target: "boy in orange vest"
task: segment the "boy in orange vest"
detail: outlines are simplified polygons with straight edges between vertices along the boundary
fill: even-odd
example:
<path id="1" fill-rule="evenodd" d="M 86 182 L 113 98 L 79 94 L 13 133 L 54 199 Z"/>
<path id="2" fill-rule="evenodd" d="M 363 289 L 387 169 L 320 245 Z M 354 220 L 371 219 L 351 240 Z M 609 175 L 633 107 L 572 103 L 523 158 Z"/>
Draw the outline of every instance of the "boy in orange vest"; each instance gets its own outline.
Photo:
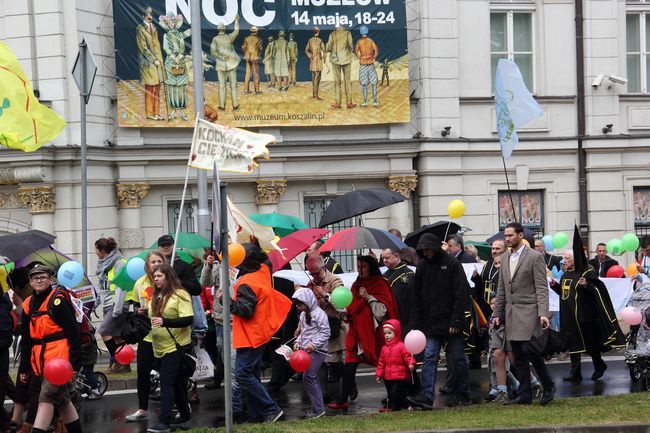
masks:
<path id="1" fill-rule="evenodd" d="M 81 365 L 81 337 L 74 310 L 67 291 L 59 286 L 53 284 L 52 279 L 53 271 L 44 265 L 38 264 L 29 271 L 30 284 L 35 291 L 23 303 L 21 363 L 20 371 L 27 371 L 31 367 L 34 376 L 42 376 L 44 365 L 52 358 L 62 358 L 70 361 L 74 372 L 78 372 Z M 36 417 L 32 430 L 33 433 L 45 433 L 50 425 L 56 407 L 68 433 L 82 433 L 78 414 L 70 398 L 73 385 L 73 381 L 61 386 L 54 385 L 43 378 Z M 18 378 L 25 383 L 28 377 L 27 373 L 21 373 Z"/>

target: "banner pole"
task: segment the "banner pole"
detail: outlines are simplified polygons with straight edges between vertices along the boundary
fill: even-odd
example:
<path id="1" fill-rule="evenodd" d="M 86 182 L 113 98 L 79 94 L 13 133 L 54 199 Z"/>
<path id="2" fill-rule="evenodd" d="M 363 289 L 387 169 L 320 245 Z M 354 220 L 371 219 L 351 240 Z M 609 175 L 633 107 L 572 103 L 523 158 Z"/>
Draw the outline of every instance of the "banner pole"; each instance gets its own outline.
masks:
<path id="1" fill-rule="evenodd" d="M 176 253 L 176 247 L 178 243 L 178 238 L 182 221 L 183 213 L 184 202 L 185 200 L 188 182 L 190 169 L 190 165 L 192 154 L 191 149 L 188 158 L 187 167 L 186 172 L 181 200 L 178 221 L 176 227 L 174 239 L 174 244 L 170 264 L 173 266 L 174 261 Z M 195 124 L 195 131 L 198 124 L 198 118 Z"/>
<path id="2" fill-rule="evenodd" d="M 221 267 L 221 284 L 222 292 L 224 347 L 223 346 L 224 384 L 225 428 L 225 433 L 232 433 L 233 424 L 232 399 L 233 394 L 232 387 L 232 361 L 231 323 L 230 304 L 231 298 L 228 249 L 228 215 L 227 192 L 227 183 L 221 182 L 219 186 L 221 203 L 220 204 L 220 241 L 222 258 Z"/>

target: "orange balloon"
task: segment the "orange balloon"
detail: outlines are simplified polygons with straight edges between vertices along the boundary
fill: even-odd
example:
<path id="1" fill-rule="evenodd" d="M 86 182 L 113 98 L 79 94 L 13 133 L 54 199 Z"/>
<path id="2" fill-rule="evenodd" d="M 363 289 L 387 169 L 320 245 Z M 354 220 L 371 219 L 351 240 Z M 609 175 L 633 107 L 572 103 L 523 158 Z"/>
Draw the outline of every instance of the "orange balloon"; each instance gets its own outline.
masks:
<path id="1" fill-rule="evenodd" d="M 238 243 L 232 243 L 228 245 L 228 252 L 229 266 L 235 267 L 240 265 L 244 261 L 246 253 L 244 246 Z"/>
<path id="2" fill-rule="evenodd" d="M 635 262 L 633 262 L 629 264 L 626 270 L 627 276 L 629 277 L 633 277 L 637 275 L 639 273 L 637 269 L 637 263 Z"/>

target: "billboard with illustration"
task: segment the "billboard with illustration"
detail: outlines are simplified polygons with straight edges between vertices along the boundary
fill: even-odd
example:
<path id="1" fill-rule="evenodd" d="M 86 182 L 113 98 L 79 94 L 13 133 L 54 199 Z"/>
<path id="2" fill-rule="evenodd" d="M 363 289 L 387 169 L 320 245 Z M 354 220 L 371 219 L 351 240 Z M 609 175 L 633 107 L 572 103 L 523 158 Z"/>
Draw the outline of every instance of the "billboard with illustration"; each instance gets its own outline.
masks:
<path id="1" fill-rule="evenodd" d="M 205 102 L 204 111 L 206 119 L 237 127 L 280 126 L 311 126 L 404 123 L 410 120 L 405 0 L 202 0 L 202 50 Z M 189 0 L 113 0 L 114 17 L 118 106 L 118 124 L 123 127 L 193 127 L 193 80 Z"/>

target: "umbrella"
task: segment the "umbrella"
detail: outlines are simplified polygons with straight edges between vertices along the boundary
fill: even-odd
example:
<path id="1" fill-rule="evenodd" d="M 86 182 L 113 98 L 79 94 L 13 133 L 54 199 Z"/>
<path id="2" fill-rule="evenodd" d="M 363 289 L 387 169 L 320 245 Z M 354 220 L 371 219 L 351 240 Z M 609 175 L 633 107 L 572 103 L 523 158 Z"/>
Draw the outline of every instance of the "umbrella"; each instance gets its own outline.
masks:
<path id="1" fill-rule="evenodd" d="M 475 241 L 465 241 L 464 244 L 467 245 L 472 245 L 476 248 L 478 252 L 479 258 L 486 261 L 491 258 L 491 245 L 485 242 Z"/>
<path id="2" fill-rule="evenodd" d="M 55 241 L 56 236 L 50 234 L 39 230 L 31 230 L 21 233 L 5 235 L 0 238 L 0 255 L 5 256 L 14 261 L 21 259 L 33 252 L 40 249 L 49 247 Z"/>
<path id="3" fill-rule="evenodd" d="M 323 214 L 318 227 L 323 227 L 388 206 L 406 200 L 406 197 L 384 188 L 370 188 L 352 191 L 332 201 Z"/>
<path id="4" fill-rule="evenodd" d="M 318 251 L 319 253 L 337 250 L 376 249 L 381 249 L 390 248 L 399 250 L 408 246 L 390 233 L 384 230 L 364 227 L 353 227 L 351 228 L 339 231 L 334 234 L 322 245 Z"/>
<path id="5" fill-rule="evenodd" d="M 310 245 L 330 232 L 328 229 L 315 229 L 307 228 L 295 232 L 280 239 L 278 246 L 282 252 L 276 250 L 270 251 L 268 255 L 273 267 L 274 272 L 280 270 L 288 263 L 297 256 L 309 248 Z"/>
<path id="6" fill-rule="evenodd" d="M 486 242 L 490 245 L 496 240 L 505 240 L 504 230 L 501 230 L 486 240 Z M 534 238 L 535 237 L 535 233 L 530 229 L 526 227 L 524 227 L 524 239 L 530 238 Z M 531 245 L 532 248 L 535 245 Z"/>
<path id="7" fill-rule="evenodd" d="M 453 222 L 447 221 L 438 221 L 438 222 L 420 227 L 420 228 L 410 233 L 405 237 L 404 242 L 409 246 L 416 248 L 419 240 L 422 235 L 426 233 L 434 234 L 441 242 L 445 240 L 446 234 L 456 234 L 461 228 L 461 226 Z"/>
<path id="8" fill-rule="evenodd" d="M 249 215 L 250 219 L 261 225 L 272 227 L 277 235 L 281 237 L 285 237 L 290 234 L 298 230 L 310 228 L 303 221 L 296 217 L 289 215 L 281 214 L 274 212 L 273 213 L 255 214 Z"/>
<path id="9" fill-rule="evenodd" d="M 176 248 L 190 249 L 207 248 L 211 248 L 211 244 L 210 240 L 200 235 L 192 233 L 183 232 L 179 232 L 179 238 L 176 244 Z M 151 245 L 150 249 L 155 249 L 158 247 L 157 241 Z M 174 232 L 169 235 L 176 240 Z"/>
<path id="10" fill-rule="evenodd" d="M 183 261 L 189 264 L 192 264 L 194 260 L 189 254 L 184 251 L 177 249 L 175 255 L 175 256 L 180 258 Z M 156 250 L 158 248 L 151 248 L 153 249 L 148 249 L 143 251 L 135 256 L 141 258 L 145 260 L 149 252 L 153 250 Z"/>

